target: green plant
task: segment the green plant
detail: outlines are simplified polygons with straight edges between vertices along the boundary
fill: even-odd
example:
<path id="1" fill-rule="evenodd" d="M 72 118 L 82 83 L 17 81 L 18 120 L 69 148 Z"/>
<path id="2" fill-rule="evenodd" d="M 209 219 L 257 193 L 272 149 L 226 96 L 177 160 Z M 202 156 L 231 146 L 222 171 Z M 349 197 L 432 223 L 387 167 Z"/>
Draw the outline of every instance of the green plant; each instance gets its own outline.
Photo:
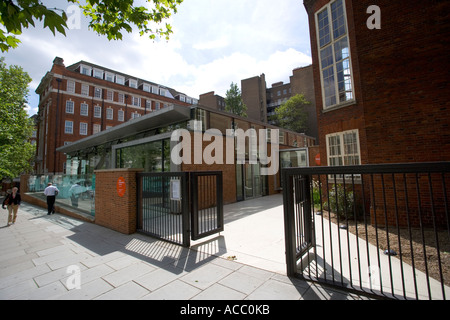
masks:
<path id="1" fill-rule="evenodd" d="M 325 202 L 324 206 L 334 213 L 339 215 L 339 218 L 346 219 L 354 217 L 355 209 L 355 199 L 353 190 L 346 190 L 342 184 L 335 184 L 329 191 L 328 198 L 328 202 Z"/>

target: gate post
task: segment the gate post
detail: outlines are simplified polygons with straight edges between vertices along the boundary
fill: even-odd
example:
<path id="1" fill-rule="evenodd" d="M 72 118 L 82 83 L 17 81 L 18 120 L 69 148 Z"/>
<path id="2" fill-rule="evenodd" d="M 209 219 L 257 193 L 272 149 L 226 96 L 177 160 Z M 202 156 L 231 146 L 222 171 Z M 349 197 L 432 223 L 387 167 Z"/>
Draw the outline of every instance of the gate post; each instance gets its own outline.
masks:
<path id="1" fill-rule="evenodd" d="M 95 211 L 96 215 L 95 223 L 113 230 L 126 234 L 131 234 L 136 232 L 137 222 L 137 194 L 138 190 L 137 185 L 137 173 L 142 172 L 144 169 L 110 169 L 106 170 L 95 170 L 96 178 Z"/>
<path id="2" fill-rule="evenodd" d="M 293 189 L 292 176 L 289 175 L 287 170 L 282 169 L 282 173 L 283 177 L 282 181 L 283 195 L 284 221 L 285 231 L 285 246 L 286 254 L 287 276 L 294 276 L 297 270 L 296 259 L 295 232 L 294 202 L 293 193 Z"/>

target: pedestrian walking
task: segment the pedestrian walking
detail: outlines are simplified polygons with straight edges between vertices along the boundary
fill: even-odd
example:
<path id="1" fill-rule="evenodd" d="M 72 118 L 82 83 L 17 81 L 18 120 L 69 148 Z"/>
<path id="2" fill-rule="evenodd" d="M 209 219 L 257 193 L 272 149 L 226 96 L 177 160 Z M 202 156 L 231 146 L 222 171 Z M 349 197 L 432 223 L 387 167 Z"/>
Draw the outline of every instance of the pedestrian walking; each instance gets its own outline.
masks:
<path id="1" fill-rule="evenodd" d="M 21 197 L 18 191 L 18 187 L 12 187 L 12 192 L 7 195 L 2 204 L 2 208 L 8 210 L 8 221 L 7 226 L 11 225 L 9 224 L 14 224 L 16 220 L 19 207 L 21 203 Z"/>
<path id="2" fill-rule="evenodd" d="M 45 188 L 44 193 L 44 194 L 47 198 L 48 215 L 55 213 L 55 208 L 54 206 L 56 198 L 59 192 L 58 188 L 55 186 L 50 182 L 49 182 L 47 187 Z"/>

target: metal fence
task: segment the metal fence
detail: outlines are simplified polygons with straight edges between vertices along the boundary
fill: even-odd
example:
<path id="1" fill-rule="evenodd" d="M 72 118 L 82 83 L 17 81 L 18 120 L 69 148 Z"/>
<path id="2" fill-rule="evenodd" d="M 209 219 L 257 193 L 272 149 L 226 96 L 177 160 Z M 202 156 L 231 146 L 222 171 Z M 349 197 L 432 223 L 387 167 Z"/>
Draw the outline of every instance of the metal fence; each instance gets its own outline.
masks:
<path id="1" fill-rule="evenodd" d="M 163 240 L 189 247 L 191 239 L 196 240 L 223 230 L 223 197 L 222 172 L 208 171 L 206 172 L 177 172 L 155 173 L 140 173 L 138 185 L 138 221 L 137 230 Z"/>
<path id="2" fill-rule="evenodd" d="M 189 239 L 188 230 L 185 226 L 189 224 L 189 216 L 182 213 L 189 210 L 188 172 L 170 173 L 143 173 L 139 174 L 138 207 L 138 224 L 137 229 L 142 232 L 167 241 L 185 246 L 189 246 Z"/>
<path id="3" fill-rule="evenodd" d="M 338 167 L 289 168 L 282 171 L 283 179 L 287 273 L 291 275 L 381 297 L 400 299 L 447 299 L 450 295 L 450 243 L 449 208 L 450 162 L 436 163 L 372 165 Z"/>

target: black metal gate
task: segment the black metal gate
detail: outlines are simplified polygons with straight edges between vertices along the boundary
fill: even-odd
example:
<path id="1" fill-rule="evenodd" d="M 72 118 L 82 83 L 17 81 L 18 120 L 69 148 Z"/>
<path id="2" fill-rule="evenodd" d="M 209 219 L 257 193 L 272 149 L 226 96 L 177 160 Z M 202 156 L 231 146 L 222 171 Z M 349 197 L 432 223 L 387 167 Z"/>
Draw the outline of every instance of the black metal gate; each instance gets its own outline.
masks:
<path id="1" fill-rule="evenodd" d="M 450 218 L 450 162 L 435 163 L 421 163 L 301 168 L 288 168 L 282 170 L 287 272 L 289 276 L 294 276 L 380 297 L 398 299 L 447 299 L 450 295 Z"/>
<path id="2" fill-rule="evenodd" d="M 208 171 L 204 172 L 176 172 L 154 173 L 138 173 L 138 191 L 137 230 L 141 232 L 166 241 L 189 247 L 191 239 L 196 240 L 223 231 L 223 198 L 222 171 Z"/>

